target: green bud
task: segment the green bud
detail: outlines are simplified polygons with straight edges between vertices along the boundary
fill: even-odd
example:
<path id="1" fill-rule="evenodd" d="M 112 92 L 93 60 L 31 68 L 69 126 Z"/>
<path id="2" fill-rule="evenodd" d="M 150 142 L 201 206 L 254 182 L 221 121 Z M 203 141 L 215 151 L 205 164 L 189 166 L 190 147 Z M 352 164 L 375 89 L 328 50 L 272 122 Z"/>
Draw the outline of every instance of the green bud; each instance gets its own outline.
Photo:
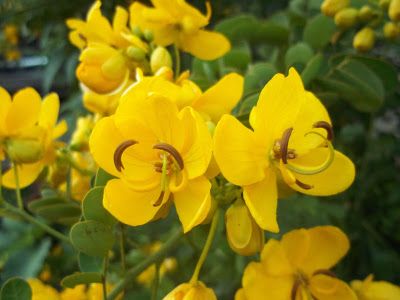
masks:
<path id="1" fill-rule="evenodd" d="M 150 62 L 151 72 L 156 73 L 160 68 L 165 67 L 171 68 L 172 66 L 172 59 L 170 54 L 166 48 L 159 46 L 153 51 L 151 55 Z"/>
<path id="2" fill-rule="evenodd" d="M 134 26 L 131 30 L 134 35 L 140 38 L 144 37 L 143 36 L 143 34 L 139 26 Z"/>
<path id="3" fill-rule="evenodd" d="M 345 29 L 353 26 L 357 23 L 358 17 L 358 10 L 354 8 L 346 8 L 341 10 L 335 15 L 334 19 L 337 26 Z"/>
<path id="4" fill-rule="evenodd" d="M 146 55 L 145 51 L 137 47 L 133 46 L 129 46 L 126 51 L 128 57 L 137 61 L 141 61 L 145 59 Z"/>
<path id="5" fill-rule="evenodd" d="M 44 145 L 39 140 L 35 139 L 11 139 L 6 142 L 6 151 L 11 161 L 18 163 L 33 163 L 39 161 L 44 155 Z"/>
<path id="6" fill-rule="evenodd" d="M 153 41 L 154 37 L 153 32 L 150 30 L 146 29 L 143 33 L 144 39 L 148 42 L 149 42 Z"/>

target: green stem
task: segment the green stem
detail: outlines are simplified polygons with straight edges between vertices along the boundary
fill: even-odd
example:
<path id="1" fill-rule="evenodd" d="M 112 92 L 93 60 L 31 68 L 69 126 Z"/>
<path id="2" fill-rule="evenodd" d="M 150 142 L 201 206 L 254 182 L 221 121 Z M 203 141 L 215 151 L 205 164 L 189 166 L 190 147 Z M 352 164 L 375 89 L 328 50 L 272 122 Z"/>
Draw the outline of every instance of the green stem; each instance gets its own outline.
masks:
<path id="1" fill-rule="evenodd" d="M 103 300 L 107 300 L 107 279 L 108 261 L 108 256 L 106 256 L 105 255 L 103 264 L 102 281 L 102 286 L 103 296 Z"/>
<path id="2" fill-rule="evenodd" d="M 72 169 L 70 165 L 68 168 L 66 180 L 66 198 L 68 201 L 72 201 L 72 189 L 71 180 L 72 174 L 71 169 Z"/>
<path id="3" fill-rule="evenodd" d="M 198 280 L 199 274 L 202 267 L 206 259 L 213 242 L 216 233 L 217 227 L 219 221 L 220 215 L 221 214 L 220 209 L 217 208 L 213 217 L 207 239 L 199 259 L 197 263 L 191 279 L 190 278 L 190 283 L 196 283 Z"/>
<path id="4" fill-rule="evenodd" d="M 159 285 L 160 277 L 160 264 L 159 262 L 154 266 L 156 267 L 154 281 L 153 279 L 152 290 L 151 300 L 157 300 L 158 289 Z"/>
<path id="5" fill-rule="evenodd" d="M 16 186 L 15 192 L 16 192 L 17 205 L 19 209 L 23 210 L 23 203 L 21 195 L 19 180 L 19 177 L 17 165 L 14 161 L 13 165 L 14 173 L 15 184 Z"/>
<path id="6" fill-rule="evenodd" d="M 37 226 L 41 228 L 48 233 L 58 239 L 64 242 L 69 243 L 70 243 L 70 239 L 66 236 L 58 231 L 55 230 L 46 224 L 41 222 L 23 210 L 15 207 L 5 202 L 3 204 L 8 211 Z"/>
<path id="7" fill-rule="evenodd" d="M 174 45 L 175 66 L 175 79 L 179 78 L 181 66 L 180 54 L 178 46 L 175 44 Z"/>
<path id="8" fill-rule="evenodd" d="M 127 285 L 132 283 L 135 278 L 148 267 L 164 258 L 170 250 L 172 250 L 183 235 L 181 228 L 171 235 L 169 240 L 165 242 L 158 252 L 155 253 L 148 257 L 140 263 L 135 267 L 127 271 L 125 277 L 118 282 L 114 287 L 114 288 L 109 294 L 107 300 L 112 300 L 116 298 L 123 290 Z"/>
<path id="9" fill-rule="evenodd" d="M 125 247 L 125 243 L 126 245 L 125 236 L 125 228 L 124 224 L 120 223 L 119 222 L 120 230 L 120 239 L 119 243 L 120 249 L 120 256 L 121 262 L 122 274 L 125 275 L 126 270 L 126 266 Z"/>

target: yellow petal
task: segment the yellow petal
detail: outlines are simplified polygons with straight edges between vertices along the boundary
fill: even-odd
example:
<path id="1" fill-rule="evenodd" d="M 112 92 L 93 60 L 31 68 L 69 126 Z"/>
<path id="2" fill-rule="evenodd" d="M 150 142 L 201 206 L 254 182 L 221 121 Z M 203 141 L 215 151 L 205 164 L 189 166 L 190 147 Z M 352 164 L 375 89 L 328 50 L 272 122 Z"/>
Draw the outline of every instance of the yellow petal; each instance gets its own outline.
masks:
<path id="1" fill-rule="evenodd" d="M 264 247 L 261 254 L 261 260 L 264 267 L 265 273 L 271 276 L 281 276 L 290 275 L 294 274 L 294 270 L 286 254 L 286 249 L 283 248 L 279 241 L 272 239 L 270 239 Z"/>
<path id="2" fill-rule="evenodd" d="M 192 106 L 197 110 L 208 115 L 214 123 L 217 123 L 223 114 L 229 114 L 236 105 L 242 96 L 243 90 L 243 83 L 244 81 L 242 76 L 236 73 L 230 73 L 217 82 L 215 85 L 210 88 L 201 96 L 194 102 Z"/>
<path id="3" fill-rule="evenodd" d="M 310 238 L 309 235 L 309 231 L 305 229 L 296 229 L 298 230 L 293 230 L 283 235 L 281 240 L 281 244 L 286 253 L 287 258 L 294 267 L 299 268 L 307 256 L 309 249 Z"/>
<path id="4" fill-rule="evenodd" d="M 305 194 L 325 196 L 332 195 L 342 192 L 348 188 L 353 183 L 355 176 L 355 167 L 352 161 L 346 156 L 339 151 L 335 151 L 334 159 L 329 168 L 319 174 L 311 175 L 304 175 L 293 173 L 297 179 L 304 183 L 312 186 L 312 188 L 306 190 L 297 185 L 292 185 L 291 187 L 296 190 Z M 317 148 L 308 152 L 308 153 L 290 161 L 299 166 L 311 167 L 321 165 L 326 159 L 329 154 L 329 148 Z"/>
<path id="5" fill-rule="evenodd" d="M 213 60 L 218 58 L 222 56 L 227 53 L 230 49 L 230 43 L 228 39 L 223 35 L 221 33 L 204 30 L 199 30 L 192 34 L 184 34 L 180 37 L 180 41 L 179 45 L 182 50 L 189 53 L 198 58 L 204 60 Z"/>
<path id="6" fill-rule="evenodd" d="M 234 300 L 247 300 L 245 293 L 243 288 L 240 289 L 236 292 Z"/>
<path id="7" fill-rule="evenodd" d="M 115 125 L 113 117 L 105 117 L 99 121 L 95 126 L 90 137 L 89 142 L 90 150 L 96 163 L 107 172 L 113 175 L 118 177 L 120 174 L 116 168 L 114 164 L 114 153 L 117 148 L 120 144 L 126 140 L 121 134 Z"/>
<path id="8" fill-rule="evenodd" d="M 32 88 L 28 87 L 23 89 L 19 91 L 15 94 L 6 119 L 5 125 L 7 129 L 9 134 L 15 134 L 27 128 L 31 127 L 37 123 L 39 117 L 41 105 L 41 98 L 39 94 Z"/>
<path id="9" fill-rule="evenodd" d="M 389 282 L 383 281 L 369 281 L 371 274 L 363 281 L 355 280 L 351 282 L 351 287 L 356 293 L 360 300 L 373 300 L 377 299 L 382 300 L 395 300 L 400 299 L 400 287 Z"/>
<path id="10" fill-rule="evenodd" d="M 347 236 L 339 228 L 332 226 L 318 226 L 308 230 L 309 236 L 309 243 L 308 254 L 304 259 L 301 265 L 301 269 L 306 273 L 311 274 L 318 270 L 328 270 L 339 262 L 340 259 L 348 252 L 350 245 Z"/>
<path id="11" fill-rule="evenodd" d="M 129 188 L 119 179 L 113 179 L 107 182 L 104 192 L 103 203 L 104 207 L 117 219 L 123 223 L 133 226 L 137 226 L 142 225 L 151 221 L 161 207 L 162 206 L 157 207 L 153 206 L 154 201 L 160 196 L 160 188 L 158 185 L 155 189 L 144 192 L 136 192 Z"/>
<path id="12" fill-rule="evenodd" d="M 284 131 L 288 128 L 292 127 L 305 100 L 306 94 L 300 77 L 294 68 L 291 68 L 287 77 L 284 77 L 283 74 L 277 74 L 268 82 L 261 92 L 257 105 L 257 115 L 255 127 L 255 131 L 259 136 L 260 139 L 265 139 L 269 137 L 268 143 L 272 142 L 276 139 L 280 139 Z"/>
<path id="13" fill-rule="evenodd" d="M 55 93 L 51 93 L 44 98 L 42 103 L 40 115 L 39 120 L 39 125 L 45 127 L 45 128 L 49 127 L 50 128 L 54 127 L 56 123 L 58 118 L 59 108 L 60 107 L 59 98 L 57 94 Z"/>
<path id="14" fill-rule="evenodd" d="M 277 188 L 276 175 L 272 170 L 268 170 L 264 179 L 257 183 L 243 187 L 243 194 L 245 202 L 257 224 L 263 229 L 273 232 L 279 232 L 279 227 L 277 221 Z"/>
<path id="15" fill-rule="evenodd" d="M 217 125 L 214 134 L 214 155 L 218 165 L 223 175 L 231 182 L 237 185 L 246 185 L 258 182 L 264 178 L 264 170 L 268 164 L 266 157 L 266 150 L 259 146 L 256 141 L 254 133 L 232 116 L 228 115 L 224 115 Z"/>
<path id="16" fill-rule="evenodd" d="M 336 299 L 345 300 L 358 300 L 355 294 L 348 285 L 344 282 L 336 278 L 321 274 L 318 275 L 313 276 L 310 281 L 310 289 L 313 296 L 318 299 L 331 300 L 338 300 Z"/>
<path id="17" fill-rule="evenodd" d="M 122 7 L 117 5 L 113 20 L 113 29 L 115 32 L 119 32 L 127 28 L 127 26 L 129 15 L 127 11 Z"/>
<path id="18" fill-rule="evenodd" d="M 69 41 L 75 46 L 80 49 L 84 49 L 84 48 L 87 44 L 86 40 L 83 37 L 82 39 L 82 35 L 77 31 L 71 31 L 68 35 Z"/>
<path id="19" fill-rule="evenodd" d="M 279 277 L 268 276 L 263 272 L 261 267 L 255 263 L 250 263 L 245 270 L 243 277 L 242 284 L 243 282 L 243 288 L 246 299 L 257 300 L 273 299 L 276 300 L 288 300 L 290 296 L 293 284 L 293 280 L 292 276 L 277 276 Z"/>
<path id="20" fill-rule="evenodd" d="M 68 129 L 68 125 L 66 121 L 64 120 L 62 120 L 54 127 L 53 132 L 53 139 L 56 139 L 60 137 L 67 132 Z"/>
<path id="21" fill-rule="evenodd" d="M 203 222 L 207 215 L 211 207 L 211 197 L 210 195 L 211 183 L 203 176 L 189 181 L 184 189 L 178 192 L 174 192 L 174 201 L 177 213 L 180 220 L 182 224 L 185 233 L 191 230 L 193 227 L 198 225 Z"/>
<path id="22" fill-rule="evenodd" d="M 44 166 L 42 161 L 31 164 L 26 164 L 18 165 L 18 170 L 19 184 L 20 188 L 24 188 L 28 186 L 34 182 L 42 171 Z M 2 178 L 2 182 L 5 187 L 15 189 L 16 187 L 14 172 L 13 167 L 3 174 Z"/>
<path id="23" fill-rule="evenodd" d="M 226 230 L 227 237 L 229 242 L 233 247 L 238 248 L 245 248 L 250 241 L 252 234 L 253 227 L 247 207 L 244 204 L 236 203 L 231 205 L 226 212 L 225 218 Z"/>
<path id="24" fill-rule="evenodd" d="M 11 98 L 8 92 L 4 88 L 0 86 L 0 136 L 4 134 L 5 119 L 9 109 L 11 105 Z"/>

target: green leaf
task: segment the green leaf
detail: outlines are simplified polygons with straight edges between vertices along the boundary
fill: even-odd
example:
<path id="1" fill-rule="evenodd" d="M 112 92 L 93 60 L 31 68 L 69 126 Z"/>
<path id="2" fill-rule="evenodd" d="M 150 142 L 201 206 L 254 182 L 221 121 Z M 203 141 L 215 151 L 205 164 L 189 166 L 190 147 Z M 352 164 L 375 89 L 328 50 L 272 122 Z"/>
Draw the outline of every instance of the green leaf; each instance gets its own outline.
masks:
<path id="1" fill-rule="evenodd" d="M 97 283 L 101 283 L 102 281 L 102 276 L 100 273 L 96 272 L 88 272 L 86 273 L 77 273 L 67 276 L 62 279 L 61 284 L 64 288 L 73 288 L 78 285 L 84 284 Z"/>
<path id="2" fill-rule="evenodd" d="M 3 300 L 31 300 L 32 296 L 32 292 L 30 287 L 28 283 L 24 280 L 20 278 L 12 278 L 8 280 L 7 280 L 2 287 L 0 293 L 0 299 Z"/>
<path id="3" fill-rule="evenodd" d="M 86 220 L 91 220 L 98 221 L 102 223 L 110 225 L 110 226 L 114 225 L 117 221 L 103 206 L 103 197 L 104 187 L 99 186 L 92 189 L 88 192 L 84 198 L 82 205 L 83 214 Z"/>
<path id="4" fill-rule="evenodd" d="M 324 47 L 329 43 L 332 36 L 336 30 L 336 26 L 333 19 L 321 14 L 318 14 L 311 19 L 307 24 L 304 29 L 303 36 L 303 40 L 310 45 L 315 49 L 320 49 Z"/>
<path id="5" fill-rule="evenodd" d="M 226 67 L 230 67 L 235 69 L 238 71 L 244 71 L 247 67 L 251 60 L 251 56 L 249 52 L 249 51 L 244 50 L 240 49 L 233 49 L 225 55 L 222 59 L 223 65 Z"/>
<path id="6" fill-rule="evenodd" d="M 62 204 L 67 202 L 62 198 L 58 197 L 47 197 L 49 198 L 44 198 L 37 200 L 35 200 L 29 203 L 28 208 L 30 211 L 35 213 L 36 211 L 48 206 L 56 204 Z"/>
<path id="7" fill-rule="evenodd" d="M 247 72 L 245 76 L 244 88 L 244 92 L 245 96 L 250 93 L 261 91 L 264 86 L 277 72 L 276 68 L 272 64 L 266 63 L 255 63 L 257 64 L 250 65 Z"/>
<path id="8" fill-rule="evenodd" d="M 302 79 L 305 86 L 307 87 L 312 80 L 319 74 L 323 61 L 324 63 L 324 58 L 322 54 L 318 53 L 308 62 L 301 74 Z"/>
<path id="9" fill-rule="evenodd" d="M 82 272 L 101 272 L 103 267 L 103 258 L 95 256 L 90 256 L 84 253 L 80 252 L 78 254 L 78 261 L 79 267 Z"/>
<path id="10" fill-rule="evenodd" d="M 301 71 L 308 62 L 310 61 L 314 54 L 312 48 L 307 44 L 303 42 L 300 42 L 290 47 L 287 51 L 285 55 L 285 63 L 288 70 L 290 66 L 294 66 L 298 71 Z"/>
<path id="11" fill-rule="evenodd" d="M 101 168 L 99 168 L 96 175 L 95 180 L 94 186 L 105 186 L 108 181 L 116 177 L 108 173 L 104 170 Z"/>
<path id="12" fill-rule="evenodd" d="M 63 202 L 65 203 L 54 204 L 46 206 L 41 207 L 35 210 L 35 214 L 39 215 L 49 221 L 67 225 L 70 225 L 78 221 L 81 215 L 81 211 L 80 207 L 76 204 L 72 202 Z"/>
<path id="13" fill-rule="evenodd" d="M 71 229 L 70 234 L 70 238 L 72 243 L 76 249 L 88 255 L 93 256 L 103 256 L 107 255 L 108 251 L 113 247 L 115 240 L 111 227 L 107 225 L 93 220 L 81 222 L 75 224 Z"/>

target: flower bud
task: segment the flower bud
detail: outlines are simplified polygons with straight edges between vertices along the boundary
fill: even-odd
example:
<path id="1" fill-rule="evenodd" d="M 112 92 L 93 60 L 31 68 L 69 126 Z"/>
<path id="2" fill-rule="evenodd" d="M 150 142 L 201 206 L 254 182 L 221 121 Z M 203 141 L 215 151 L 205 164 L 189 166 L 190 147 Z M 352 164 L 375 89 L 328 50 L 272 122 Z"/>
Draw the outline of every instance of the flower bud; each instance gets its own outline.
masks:
<path id="1" fill-rule="evenodd" d="M 322 3 L 321 8 L 322 13 L 326 15 L 326 16 L 330 16 L 332 17 L 338 12 L 349 5 L 350 0 L 326 0 Z"/>
<path id="2" fill-rule="evenodd" d="M 384 9 L 387 9 L 388 8 L 391 1 L 392 0 L 380 0 L 379 2 L 379 6 Z"/>
<path id="3" fill-rule="evenodd" d="M 365 5 L 363 6 L 362 6 L 358 13 L 358 16 L 361 21 L 366 22 L 370 21 L 375 15 L 374 11 L 372 9 L 369 5 Z"/>
<path id="4" fill-rule="evenodd" d="M 357 32 L 358 33 L 354 36 L 353 43 L 353 47 L 357 50 L 363 52 L 369 51 L 374 45 L 375 41 L 375 34 L 374 30 L 369 27 L 364 27 L 364 28 Z"/>
<path id="5" fill-rule="evenodd" d="M 392 22 L 387 22 L 384 26 L 383 30 L 385 38 L 389 39 L 393 39 L 397 38 L 400 34 L 400 30 L 399 26 Z"/>
<path id="6" fill-rule="evenodd" d="M 264 235 L 263 231 L 254 220 L 246 206 L 240 198 L 232 205 L 228 209 L 225 216 L 227 239 L 230 246 L 233 251 L 241 255 L 247 256 L 252 255 L 262 250 L 264 242 Z"/>
<path id="7" fill-rule="evenodd" d="M 128 57 L 136 61 L 141 61 L 145 59 L 146 55 L 145 51 L 137 47 L 133 46 L 129 46 L 126 52 Z"/>
<path id="8" fill-rule="evenodd" d="M 172 66 L 172 61 L 171 56 L 167 49 L 163 47 L 158 47 L 152 52 L 150 62 L 151 69 L 153 73 L 156 73 L 160 68 L 165 67 L 171 68 Z"/>
<path id="9" fill-rule="evenodd" d="M 389 7 L 388 14 L 391 20 L 396 22 L 400 21 L 400 0 L 392 0 L 390 3 Z"/>
<path id="10" fill-rule="evenodd" d="M 131 30 L 134 35 L 140 38 L 144 37 L 143 36 L 143 32 L 141 30 L 139 26 L 133 26 Z"/>
<path id="11" fill-rule="evenodd" d="M 190 300 L 217 300 L 216 296 L 213 290 L 205 286 L 203 282 L 198 281 L 194 283 L 183 283 L 178 286 L 162 299 L 165 300 L 183 300 L 181 299 Z"/>
<path id="12" fill-rule="evenodd" d="M 335 15 L 334 20 L 337 26 L 345 29 L 353 26 L 356 24 L 358 16 L 358 10 L 354 8 L 346 8 L 341 10 Z"/>
<path id="13" fill-rule="evenodd" d="M 144 39 L 148 42 L 149 42 L 153 41 L 154 37 L 153 32 L 150 30 L 146 29 L 145 31 L 144 29 L 143 35 Z"/>
<path id="14" fill-rule="evenodd" d="M 40 160 L 44 155 L 44 144 L 37 139 L 28 139 L 18 138 L 16 139 L 11 139 L 7 141 L 6 146 L 6 151 L 11 161 L 18 163 L 25 163 L 27 164 L 36 162 Z"/>
<path id="15" fill-rule="evenodd" d="M 72 135 L 71 142 L 71 147 L 76 150 L 84 151 L 89 150 L 89 145 L 88 145 L 91 132 L 94 126 L 94 121 L 92 116 L 90 115 L 89 115 L 85 117 L 79 117 L 76 124 L 76 128 Z"/>

